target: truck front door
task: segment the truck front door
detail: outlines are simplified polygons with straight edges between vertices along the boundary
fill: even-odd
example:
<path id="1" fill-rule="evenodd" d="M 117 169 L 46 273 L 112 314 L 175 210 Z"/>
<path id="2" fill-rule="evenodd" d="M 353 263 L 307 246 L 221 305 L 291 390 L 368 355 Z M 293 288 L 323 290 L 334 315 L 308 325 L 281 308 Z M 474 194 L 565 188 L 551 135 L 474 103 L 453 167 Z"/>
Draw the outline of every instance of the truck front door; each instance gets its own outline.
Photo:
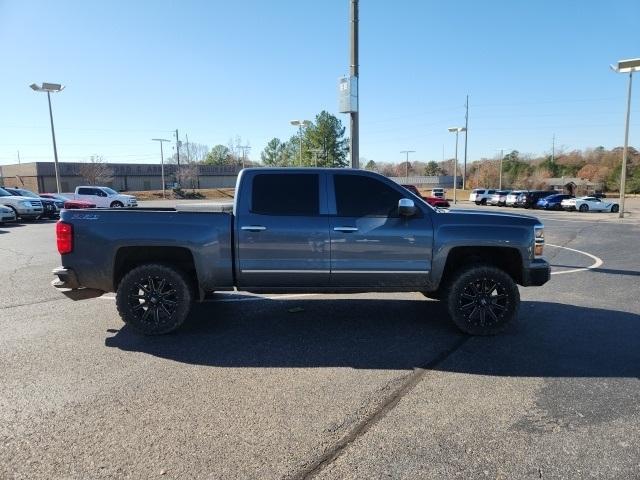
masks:
<path id="1" fill-rule="evenodd" d="M 414 199 L 400 187 L 357 171 L 352 173 L 334 173 L 328 184 L 328 192 L 330 216 L 331 254 L 331 285 L 338 287 L 370 287 L 374 289 L 385 287 L 414 287 L 419 290 L 427 285 L 431 268 L 433 230 L 429 207 L 419 206 L 415 216 L 403 217 L 398 214 L 398 201 L 404 197 Z"/>
<path id="2" fill-rule="evenodd" d="M 324 173 L 289 173 L 264 171 L 242 179 L 251 182 L 251 188 L 239 197 L 236 209 L 238 284 L 241 288 L 300 287 L 328 286 L 329 282 L 330 256 L 326 192 Z"/>

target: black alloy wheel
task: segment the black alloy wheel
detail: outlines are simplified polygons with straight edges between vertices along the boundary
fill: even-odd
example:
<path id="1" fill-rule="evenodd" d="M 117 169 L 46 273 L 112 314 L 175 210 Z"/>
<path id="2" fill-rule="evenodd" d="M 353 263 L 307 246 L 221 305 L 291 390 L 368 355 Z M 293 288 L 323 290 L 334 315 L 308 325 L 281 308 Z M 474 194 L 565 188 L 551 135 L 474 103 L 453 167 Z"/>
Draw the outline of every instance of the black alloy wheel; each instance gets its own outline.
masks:
<path id="1" fill-rule="evenodd" d="M 448 290 L 449 295 L 448 302 L 449 312 L 454 322 L 459 329 L 466 333 L 474 335 L 493 335 L 505 329 L 508 324 L 516 318 L 520 300 L 518 288 L 514 281 L 507 273 L 500 269 L 489 265 L 475 265 L 462 270 L 455 274 Z"/>
<path id="2" fill-rule="evenodd" d="M 589 206 L 586 204 L 582 204 L 581 206 L 580 204 L 579 211 L 582 212 L 588 212 L 589 210 Z"/>
<path id="3" fill-rule="evenodd" d="M 148 264 L 136 268 L 129 272 L 121 281 L 117 291 L 117 307 L 123 321 L 138 332 L 147 335 L 157 335 L 171 332 L 180 327 L 185 320 L 189 312 L 192 299 L 192 290 L 185 276 L 178 270 L 171 266 L 159 264 Z"/>
<path id="4" fill-rule="evenodd" d="M 111 209 L 112 208 L 123 208 L 124 206 L 122 202 L 118 201 L 115 201 L 110 204 Z"/>

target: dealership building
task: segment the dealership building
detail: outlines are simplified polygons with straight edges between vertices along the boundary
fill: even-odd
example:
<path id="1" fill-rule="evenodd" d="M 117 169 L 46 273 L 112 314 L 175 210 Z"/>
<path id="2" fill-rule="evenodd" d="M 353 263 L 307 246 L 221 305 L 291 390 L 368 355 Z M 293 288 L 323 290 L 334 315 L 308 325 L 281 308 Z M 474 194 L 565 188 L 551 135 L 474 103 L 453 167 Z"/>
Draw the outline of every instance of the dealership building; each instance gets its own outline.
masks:
<path id="1" fill-rule="evenodd" d="M 8 165 L 0 165 L 0 186 L 25 188 L 39 193 L 56 192 L 56 182 L 54 162 L 34 162 Z M 162 189 L 161 164 L 108 163 L 103 165 L 109 169 L 111 180 L 102 184 L 120 191 L 131 191 L 158 190 Z M 232 165 L 226 166 L 194 165 L 193 184 L 198 188 L 225 188 L 234 187 L 240 166 Z M 81 172 L 91 164 L 75 162 L 59 162 L 59 168 L 61 191 L 70 193 L 77 186 L 89 183 Z M 175 183 L 177 164 L 164 164 L 165 184 Z"/>

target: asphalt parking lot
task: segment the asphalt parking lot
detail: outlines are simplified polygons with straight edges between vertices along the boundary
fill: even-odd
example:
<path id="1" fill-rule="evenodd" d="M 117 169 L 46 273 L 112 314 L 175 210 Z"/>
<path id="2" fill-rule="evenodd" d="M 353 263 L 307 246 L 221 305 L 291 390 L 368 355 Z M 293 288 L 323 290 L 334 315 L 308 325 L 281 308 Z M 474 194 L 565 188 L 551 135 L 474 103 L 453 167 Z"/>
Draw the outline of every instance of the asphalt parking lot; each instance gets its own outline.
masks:
<path id="1" fill-rule="evenodd" d="M 151 338 L 138 337 L 121 324 L 112 295 L 79 302 L 70 301 L 50 287 L 51 270 L 59 264 L 52 222 L 0 226 L 0 345 L 0 478 L 440 478 L 640 478 L 640 207 L 634 199 L 630 217 L 621 221 L 613 214 L 515 211 L 539 216 L 546 225 L 547 257 L 553 266 L 552 280 L 541 288 L 521 288 L 522 304 L 519 322 L 502 335 L 490 338 L 464 337 L 452 326 L 442 305 L 419 294 L 303 295 L 260 296 L 238 293 L 224 294 L 196 307 L 186 326 L 178 334 Z"/>

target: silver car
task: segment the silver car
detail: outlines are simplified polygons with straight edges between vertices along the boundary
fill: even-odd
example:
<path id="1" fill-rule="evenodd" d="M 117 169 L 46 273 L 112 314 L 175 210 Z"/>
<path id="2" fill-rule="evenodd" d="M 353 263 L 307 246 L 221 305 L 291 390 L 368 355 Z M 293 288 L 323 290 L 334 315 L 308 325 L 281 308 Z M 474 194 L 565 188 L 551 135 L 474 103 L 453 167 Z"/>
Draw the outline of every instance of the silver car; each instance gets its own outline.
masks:
<path id="1" fill-rule="evenodd" d="M 11 222 L 16 220 L 16 216 L 13 210 L 12 209 L 2 205 L 0 205 L 0 225 L 4 224 L 6 222 Z"/>
<path id="2" fill-rule="evenodd" d="M 497 190 L 491 197 L 488 202 L 490 205 L 499 206 L 504 206 L 506 205 L 507 195 L 511 192 L 508 190 Z"/>

